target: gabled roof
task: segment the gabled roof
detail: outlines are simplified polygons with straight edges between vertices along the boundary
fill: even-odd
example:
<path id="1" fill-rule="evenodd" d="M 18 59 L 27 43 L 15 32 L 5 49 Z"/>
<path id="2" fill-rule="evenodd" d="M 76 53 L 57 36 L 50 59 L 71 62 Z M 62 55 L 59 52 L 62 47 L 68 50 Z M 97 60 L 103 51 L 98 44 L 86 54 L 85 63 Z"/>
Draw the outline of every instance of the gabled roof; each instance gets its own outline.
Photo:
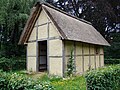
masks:
<path id="1" fill-rule="evenodd" d="M 42 8 L 43 8 L 46 13 L 47 13 L 49 17 L 52 21 L 60 33 L 62 37 L 62 39 L 68 40 L 79 41 L 92 44 L 103 45 L 110 46 L 109 44 L 103 37 L 91 24 L 91 23 L 88 22 L 84 20 L 78 18 L 74 16 L 70 15 L 65 12 L 58 9 L 46 3 L 37 3 L 34 8 L 35 8 L 30 16 L 24 29 L 20 39 L 19 44 L 24 44 L 28 39 L 35 23 L 39 15 Z"/>

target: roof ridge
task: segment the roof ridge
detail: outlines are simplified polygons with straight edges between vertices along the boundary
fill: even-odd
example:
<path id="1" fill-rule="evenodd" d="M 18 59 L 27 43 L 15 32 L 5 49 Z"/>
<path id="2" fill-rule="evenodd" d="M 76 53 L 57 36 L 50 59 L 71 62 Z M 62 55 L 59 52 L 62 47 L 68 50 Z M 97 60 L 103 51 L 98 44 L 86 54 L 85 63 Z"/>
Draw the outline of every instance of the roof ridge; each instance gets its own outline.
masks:
<path id="1" fill-rule="evenodd" d="M 74 16 L 60 9 L 59 8 L 52 5 L 46 2 L 43 2 L 39 1 L 34 5 L 38 4 L 43 5 L 45 5 L 58 11 L 66 15 L 78 20 L 88 24 L 91 25 L 92 25 L 92 23 L 83 19 L 81 19 L 76 16 Z"/>

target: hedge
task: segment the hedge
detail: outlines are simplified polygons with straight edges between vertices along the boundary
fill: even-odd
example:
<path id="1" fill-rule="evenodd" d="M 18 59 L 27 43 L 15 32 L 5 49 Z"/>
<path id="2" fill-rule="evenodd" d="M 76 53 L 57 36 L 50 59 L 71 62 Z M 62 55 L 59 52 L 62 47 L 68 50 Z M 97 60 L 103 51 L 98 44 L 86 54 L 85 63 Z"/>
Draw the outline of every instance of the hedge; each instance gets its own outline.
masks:
<path id="1" fill-rule="evenodd" d="M 22 70 L 26 68 L 26 63 L 25 58 L 20 58 L 22 57 L 17 58 L 19 57 L 11 58 L 1 57 L 0 60 L 0 69 L 5 70 L 3 71 L 17 70 Z"/>
<path id="2" fill-rule="evenodd" d="M 1 71 L 0 72 L 0 90 L 54 90 L 53 86 L 50 85 L 49 82 L 42 82 L 42 84 L 39 80 L 37 81 L 38 80 L 33 80 L 32 78 L 25 76 L 27 75 L 16 73 L 8 73 Z"/>
<path id="3" fill-rule="evenodd" d="M 105 59 L 104 63 L 105 61 L 105 64 L 120 64 L 120 59 L 113 59 L 109 58 L 111 59 Z"/>
<path id="4" fill-rule="evenodd" d="M 87 89 L 90 90 L 120 90 L 120 64 L 118 65 L 116 65 L 105 67 L 101 69 L 93 70 L 87 73 L 85 76 L 87 84 Z"/>

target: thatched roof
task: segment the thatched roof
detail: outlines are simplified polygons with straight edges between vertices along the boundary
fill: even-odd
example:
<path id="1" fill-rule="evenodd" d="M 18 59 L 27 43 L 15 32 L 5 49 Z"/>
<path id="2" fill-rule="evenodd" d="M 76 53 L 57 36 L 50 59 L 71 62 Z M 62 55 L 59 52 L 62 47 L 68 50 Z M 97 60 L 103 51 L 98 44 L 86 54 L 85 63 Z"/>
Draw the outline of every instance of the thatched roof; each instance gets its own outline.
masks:
<path id="1" fill-rule="evenodd" d="M 54 24 L 56 26 L 62 37 L 62 39 L 69 40 L 78 41 L 92 44 L 103 45 L 109 46 L 109 44 L 103 37 L 91 24 L 91 23 L 88 22 L 84 20 L 80 19 L 76 18 L 78 17 L 72 16 L 70 15 L 65 12 L 58 9 L 48 4 L 44 3 L 40 4 L 41 3 L 37 3 L 36 6 L 37 7 L 41 8 L 42 7 L 48 15 Z M 33 21 L 32 17 L 33 18 L 39 17 L 36 15 L 38 14 L 32 13 L 29 19 L 27 25 L 26 23 L 26 27 L 23 32 L 20 39 L 19 44 L 22 44 L 27 41 L 28 37 L 31 32 L 32 28 L 30 24 L 28 23 L 32 23 L 34 25 L 35 23 L 30 22 L 31 18 Z M 33 11 L 34 13 L 37 9 Z M 29 28 L 29 29 L 28 31 L 27 28 Z M 30 33 L 28 33 L 29 31 Z M 31 30 L 30 28 L 31 27 Z"/>

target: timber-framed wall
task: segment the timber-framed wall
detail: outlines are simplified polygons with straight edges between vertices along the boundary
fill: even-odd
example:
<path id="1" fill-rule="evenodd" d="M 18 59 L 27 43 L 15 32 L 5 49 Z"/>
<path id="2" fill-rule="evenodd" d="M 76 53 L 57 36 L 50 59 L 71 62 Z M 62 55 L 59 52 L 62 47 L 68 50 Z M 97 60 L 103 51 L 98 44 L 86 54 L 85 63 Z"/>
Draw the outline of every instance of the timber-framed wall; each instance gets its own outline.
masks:
<path id="1" fill-rule="evenodd" d="M 96 69 L 96 68 L 104 66 L 104 54 L 103 47 L 101 46 L 94 45 L 81 42 L 69 41 L 65 41 L 65 68 L 67 68 L 67 63 L 70 56 L 70 50 L 72 50 L 73 48 L 74 53 L 74 57 L 76 68 L 77 73 L 79 74 L 84 72 L 90 69 Z M 96 53 L 96 46 L 99 51 L 100 52 Z"/>
<path id="2" fill-rule="evenodd" d="M 104 55 L 103 46 L 110 46 L 109 44 L 92 25 L 92 24 L 84 20 L 82 20 L 78 18 L 68 14 L 67 13 L 52 6 L 47 3 L 40 3 L 38 2 L 33 8 L 33 9 L 24 29 L 21 35 L 19 42 L 19 44 L 26 44 L 27 46 L 27 51 L 26 55 L 27 61 L 27 70 L 30 71 L 34 72 L 38 72 L 43 69 L 44 66 L 46 71 L 50 74 L 56 75 L 63 76 L 66 71 L 67 67 L 67 63 L 70 57 L 71 50 L 73 50 L 74 61 L 76 66 L 76 74 L 80 74 L 88 70 L 93 69 L 95 69 L 104 66 Z"/>
<path id="3" fill-rule="evenodd" d="M 27 67 L 28 71 L 32 70 L 32 71 L 36 72 L 40 71 L 37 69 L 39 68 L 38 61 L 39 60 L 38 55 L 38 43 L 39 41 L 43 41 L 47 40 L 47 72 L 50 74 L 58 75 L 63 76 L 63 43 L 61 39 L 61 36 L 60 35 L 53 23 L 44 11 L 45 10 L 42 10 L 40 15 L 37 21 L 36 22 L 36 23 L 31 34 L 27 44 Z"/>
<path id="4" fill-rule="evenodd" d="M 74 60 L 75 62 L 77 74 L 80 74 L 90 69 L 95 69 L 99 67 L 104 66 L 104 58 L 103 47 L 101 46 L 91 44 L 80 42 L 67 40 L 63 40 L 61 39 L 62 37 L 55 26 L 51 19 L 49 17 L 44 10 L 42 10 L 39 17 L 38 18 L 30 36 L 27 43 L 27 70 L 29 71 L 38 72 L 39 70 L 39 64 L 37 64 L 41 62 L 39 62 L 38 51 L 39 44 L 37 44 L 41 41 L 47 41 L 47 72 L 50 74 L 62 76 L 64 76 L 65 71 L 66 73 L 68 58 L 69 60 L 71 50 L 73 49 L 74 51 Z M 96 53 L 96 49 L 98 49 L 99 53 Z"/>

